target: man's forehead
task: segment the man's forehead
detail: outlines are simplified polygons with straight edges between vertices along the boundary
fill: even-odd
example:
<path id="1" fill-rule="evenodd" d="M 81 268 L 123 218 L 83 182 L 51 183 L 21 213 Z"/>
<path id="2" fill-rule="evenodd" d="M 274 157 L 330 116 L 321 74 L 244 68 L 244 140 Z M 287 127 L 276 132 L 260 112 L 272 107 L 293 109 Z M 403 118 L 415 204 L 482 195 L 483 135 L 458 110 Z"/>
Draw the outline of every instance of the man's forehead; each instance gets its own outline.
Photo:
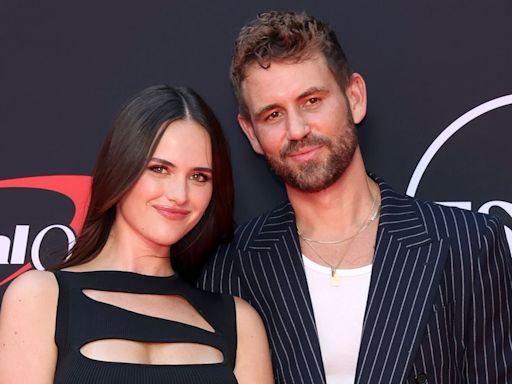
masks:
<path id="1" fill-rule="evenodd" d="M 324 88 L 332 81 L 336 82 L 335 78 L 327 65 L 325 58 L 322 56 L 315 56 L 300 61 L 280 60 L 273 60 L 268 67 L 263 68 L 256 62 L 249 64 L 245 72 L 245 77 L 241 84 L 241 89 L 243 97 L 248 102 L 256 91 L 259 98 L 263 96 L 273 98 L 279 96 L 281 93 L 289 96 L 293 93 L 301 94 L 312 88 Z M 283 87 L 278 86 L 282 83 Z"/>
<path id="2" fill-rule="evenodd" d="M 276 65 L 292 66 L 305 63 L 306 62 L 324 62 L 327 66 L 327 61 L 325 57 L 322 53 L 318 52 L 306 54 L 297 57 L 285 58 L 279 58 L 261 59 L 259 60 L 255 59 L 251 61 L 246 64 L 243 72 L 243 76 L 242 83 L 250 76 L 250 74 L 260 70 L 265 71 L 271 70 L 272 66 L 278 64 Z"/>

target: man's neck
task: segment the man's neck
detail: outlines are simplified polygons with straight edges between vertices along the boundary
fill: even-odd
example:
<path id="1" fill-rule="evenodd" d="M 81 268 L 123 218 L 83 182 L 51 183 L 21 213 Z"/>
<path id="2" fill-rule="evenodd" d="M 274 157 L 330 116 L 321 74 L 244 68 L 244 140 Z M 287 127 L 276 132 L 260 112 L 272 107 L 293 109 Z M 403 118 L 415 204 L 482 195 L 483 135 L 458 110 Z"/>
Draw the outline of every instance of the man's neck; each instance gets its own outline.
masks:
<path id="1" fill-rule="evenodd" d="M 373 209 L 380 204 L 380 195 L 378 186 L 372 179 L 367 176 L 360 151 L 356 150 L 352 161 L 343 174 L 334 184 L 323 190 L 313 193 L 302 192 L 287 185 L 287 193 L 296 215 L 297 224 L 303 234 L 312 238 L 326 240 L 334 240 L 349 236 L 364 224 Z"/>

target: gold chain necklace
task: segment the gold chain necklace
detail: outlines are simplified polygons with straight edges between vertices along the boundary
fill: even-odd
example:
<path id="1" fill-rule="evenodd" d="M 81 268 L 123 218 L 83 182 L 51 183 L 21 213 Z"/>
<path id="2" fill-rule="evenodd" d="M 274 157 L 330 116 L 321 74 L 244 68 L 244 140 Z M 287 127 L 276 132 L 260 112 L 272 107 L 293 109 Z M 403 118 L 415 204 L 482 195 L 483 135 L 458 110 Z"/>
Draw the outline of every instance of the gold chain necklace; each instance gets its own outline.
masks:
<path id="1" fill-rule="evenodd" d="M 328 244 L 338 244 L 352 239 L 359 235 L 362 232 L 374 221 L 380 209 L 374 210 L 377 200 L 377 194 L 374 195 L 370 213 L 366 220 L 365 220 L 361 226 L 354 234 L 349 236 L 349 237 L 337 240 L 318 240 L 307 237 L 302 234 L 298 225 L 297 226 L 297 232 L 300 237 L 304 240 L 309 243 Z"/>
<path id="2" fill-rule="evenodd" d="M 321 244 L 336 244 L 350 240 L 354 238 L 364 231 L 377 217 L 380 210 L 380 204 L 378 205 L 376 211 L 373 210 L 375 205 L 376 198 L 374 198 L 374 203 L 370 212 L 370 215 L 367 219 L 355 234 L 345 239 L 333 241 L 328 241 L 314 240 L 303 236 L 297 225 L 297 231 L 299 236 L 311 249 L 317 257 L 330 267 L 331 271 L 331 286 L 339 286 L 340 284 L 339 276 L 337 274 L 337 270 L 344 258 L 348 249 L 345 251 L 336 264 L 332 264 L 324 259 L 317 251 L 312 245 L 311 242 L 315 242 Z"/>

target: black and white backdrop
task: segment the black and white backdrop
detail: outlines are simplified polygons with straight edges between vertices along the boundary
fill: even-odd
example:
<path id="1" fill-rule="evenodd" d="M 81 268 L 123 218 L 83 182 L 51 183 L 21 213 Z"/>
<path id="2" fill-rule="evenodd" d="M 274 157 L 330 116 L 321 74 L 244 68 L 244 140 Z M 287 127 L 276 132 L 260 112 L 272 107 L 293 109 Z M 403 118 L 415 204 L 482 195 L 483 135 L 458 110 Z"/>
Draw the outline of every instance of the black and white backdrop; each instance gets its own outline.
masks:
<path id="1" fill-rule="evenodd" d="M 0 9 L 0 296 L 14 276 L 29 268 L 44 268 L 60 247 L 62 255 L 68 241 L 73 239 L 83 215 L 91 169 L 105 133 L 121 105 L 131 96 L 147 86 L 162 83 L 190 86 L 197 90 L 216 111 L 230 142 L 236 186 L 235 219 L 240 223 L 283 200 L 284 189 L 268 170 L 264 160 L 254 154 L 236 122 L 237 108 L 227 77 L 233 41 L 240 27 L 262 11 L 273 9 L 303 10 L 329 22 L 336 31 L 353 67 L 366 78 L 369 96 L 369 114 L 359 128 L 360 139 L 368 170 L 382 177 L 396 189 L 418 197 L 500 216 L 504 221 L 509 242 L 512 246 L 512 185 L 511 181 L 512 117 L 512 2 L 495 0 L 459 2 L 362 1 L 266 0 L 245 2 L 232 0 L 202 1 L 72 1 L 1 0 Z"/>

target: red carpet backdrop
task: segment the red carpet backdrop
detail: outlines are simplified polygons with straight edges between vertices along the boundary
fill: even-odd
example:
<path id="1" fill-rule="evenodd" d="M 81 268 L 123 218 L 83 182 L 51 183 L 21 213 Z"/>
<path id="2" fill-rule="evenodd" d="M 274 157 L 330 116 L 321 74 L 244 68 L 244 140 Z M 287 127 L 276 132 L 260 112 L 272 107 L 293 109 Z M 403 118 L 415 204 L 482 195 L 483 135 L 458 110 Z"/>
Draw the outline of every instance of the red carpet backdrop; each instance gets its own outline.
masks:
<path id="1" fill-rule="evenodd" d="M 303 10 L 329 22 L 335 29 L 353 67 L 366 78 L 369 96 L 369 114 L 359 128 L 360 139 L 368 170 L 380 176 L 395 188 L 420 198 L 500 216 L 505 224 L 508 240 L 512 246 L 512 184 L 511 180 L 512 118 L 512 22 L 512 2 L 482 0 L 456 4 L 438 0 L 421 3 L 402 0 L 390 2 L 334 2 L 283 0 L 242 2 L 231 0 L 175 2 L 167 1 L 86 2 L 19 0 L 3 0 L 0 5 L 0 297 L 14 276 L 30 268 L 42 269 L 63 256 L 78 230 L 86 207 L 90 173 L 101 142 L 114 116 L 126 99 L 149 85 L 164 83 L 194 87 L 212 106 L 222 123 L 231 145 L 236 187 L 236 221 L 242 222 L 274 205 L 284 197 L 284 190 L 268 170 L 264 161 L 253 153 L 236 122 L 237 109 L 227 76 L 233 41 L 240 27 L 261 11 L 272 9 Z"/>

